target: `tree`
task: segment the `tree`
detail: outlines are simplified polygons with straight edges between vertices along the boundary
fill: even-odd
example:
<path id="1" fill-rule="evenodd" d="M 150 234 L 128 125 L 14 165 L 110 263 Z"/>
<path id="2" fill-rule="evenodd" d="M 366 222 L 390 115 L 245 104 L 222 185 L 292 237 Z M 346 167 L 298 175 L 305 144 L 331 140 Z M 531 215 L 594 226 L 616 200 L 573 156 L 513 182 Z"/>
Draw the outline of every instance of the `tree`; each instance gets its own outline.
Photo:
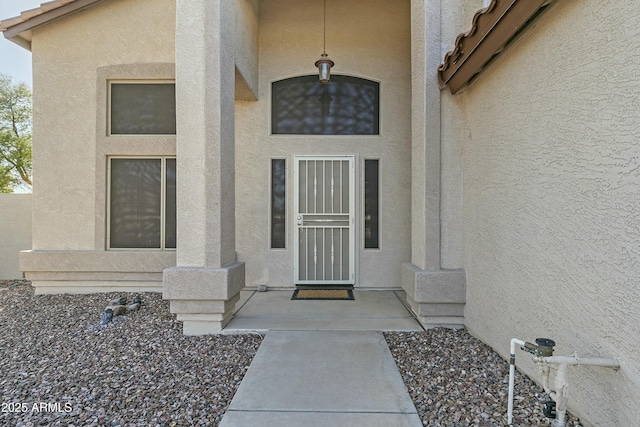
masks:
<path id="1" fill-rule="evenodd" d="M 0 193 L 9 193 L 22 184 L 32 185 L 31 175 L 32 169 L 32 146 L 31 142 L 32 136 L 32 96 L 30 88 L 24 83 L 14 83 L 9 76 L 0 74 Z"/>

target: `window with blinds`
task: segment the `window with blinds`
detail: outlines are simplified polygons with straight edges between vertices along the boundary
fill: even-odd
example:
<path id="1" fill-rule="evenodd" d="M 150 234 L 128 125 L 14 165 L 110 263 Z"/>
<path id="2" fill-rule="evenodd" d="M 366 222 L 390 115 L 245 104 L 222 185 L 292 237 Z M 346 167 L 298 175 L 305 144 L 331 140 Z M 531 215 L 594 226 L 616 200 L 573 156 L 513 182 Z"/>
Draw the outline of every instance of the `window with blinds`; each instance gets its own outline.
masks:
<path id="1" fill-rule="evenodd" d="M 108 248 L 113 249 L 176 249 L 176 158 L 162 158 L 110 158 L 109 196 L 108 225 Z"/>
<path id="2" fill-rule="evenodd" d="M 175 83 L 161 83 L 152 81 L 142 83 L 110 82 L 110 106 L 109 135 L 176 135 L 176 116 Z"/>

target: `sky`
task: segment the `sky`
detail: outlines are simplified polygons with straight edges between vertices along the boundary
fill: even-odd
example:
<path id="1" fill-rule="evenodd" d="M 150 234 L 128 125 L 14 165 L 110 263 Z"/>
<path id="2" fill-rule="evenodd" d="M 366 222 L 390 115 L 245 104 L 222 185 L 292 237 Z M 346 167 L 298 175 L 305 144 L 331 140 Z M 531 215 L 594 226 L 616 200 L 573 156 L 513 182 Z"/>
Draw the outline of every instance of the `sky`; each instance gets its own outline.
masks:
<path id="1" fill-rule="evenodd" d="M 26 83 L 32 87 L 31 53 L 27 50 L 4 38 L 4 36 L 0 34 L 0 73 L 11 76 L 14 81 Z M 18 16 L 20 12 L 37 7 L 48 0 L 0 0 L 0 20 Z"/>
<path id="2" fill-rule="evenodd" d="M 0 74 L 10 75 L 15 82 L 26 82 L 31 88 L 32 84 L 31 52 L 4 38 L 4 34 L 0 34 Z M 11 18 L 17 16 L 23 11 L 37 7 L 47 0 L 0 0 L 0 20 Z M 21 186 L 13 190 L 17 193 L 30 193 L 32 189 Z"/>

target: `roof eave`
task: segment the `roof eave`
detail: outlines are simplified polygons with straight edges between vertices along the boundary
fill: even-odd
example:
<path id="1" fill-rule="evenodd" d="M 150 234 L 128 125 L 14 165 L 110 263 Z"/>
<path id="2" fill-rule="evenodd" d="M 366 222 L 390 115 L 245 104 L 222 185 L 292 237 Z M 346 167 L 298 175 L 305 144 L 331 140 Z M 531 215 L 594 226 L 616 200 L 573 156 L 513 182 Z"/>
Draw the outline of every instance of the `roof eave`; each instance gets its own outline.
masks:
<path id="1" fill-rule="evenodd" d="M 468 32 L 459 34 L 456 40 L 454 50 L 447 53 L 442 64 L 438 68 L 438 78 L 442 89 L 448 87 L 451 93 L 454 94 L 465 88 L 479 76 L 486 68 L 539 14 L 543 10 L 556 0 L 492 0 L 489 6 L 480 10 L 474 15 L 471 28 Z"/>
<path id="2" fill-rule="evenodd" d="M 28 39 L 24 37 L 24 33 L 21 33 L 21 34 L 10 37 L 8 37 L 5 33 L 5 38 L 11 41 L 21 47 L 27 50 L 31 51 L 31 43 L 30 38 Z"/>
<path id="3" fill-rule="evenodd" d="M 43 3 L 40 7 L 23 12 L 19 17 L 7 19 L 0 22 L 0 31 L 4 32 L 4 37 L 11 41 L 28 50 L 31 50 L 31 31 L 36 28 L 61 18 L 85 9 L 104 0 L 57 0 L 46 3 Z"/>

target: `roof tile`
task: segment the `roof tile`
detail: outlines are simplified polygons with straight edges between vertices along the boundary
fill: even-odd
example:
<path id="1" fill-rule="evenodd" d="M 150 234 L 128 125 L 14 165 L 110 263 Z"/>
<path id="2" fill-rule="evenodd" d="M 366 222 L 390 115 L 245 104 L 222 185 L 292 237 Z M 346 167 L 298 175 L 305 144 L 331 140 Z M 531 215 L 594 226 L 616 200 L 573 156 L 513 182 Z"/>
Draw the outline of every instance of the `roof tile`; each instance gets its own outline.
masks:
<path id="1" fill-rule="evenodd" d="M 0 21 L 0 33 L 11 27 L 15 26 L 28 21 L 28 20 L 47 12 L 51 11 L 71 3 L 78 1 L 79 0 L 55 0 L 43 3 L 38 7 L 24 11 L 18 16 L 5 19 Z"/>

